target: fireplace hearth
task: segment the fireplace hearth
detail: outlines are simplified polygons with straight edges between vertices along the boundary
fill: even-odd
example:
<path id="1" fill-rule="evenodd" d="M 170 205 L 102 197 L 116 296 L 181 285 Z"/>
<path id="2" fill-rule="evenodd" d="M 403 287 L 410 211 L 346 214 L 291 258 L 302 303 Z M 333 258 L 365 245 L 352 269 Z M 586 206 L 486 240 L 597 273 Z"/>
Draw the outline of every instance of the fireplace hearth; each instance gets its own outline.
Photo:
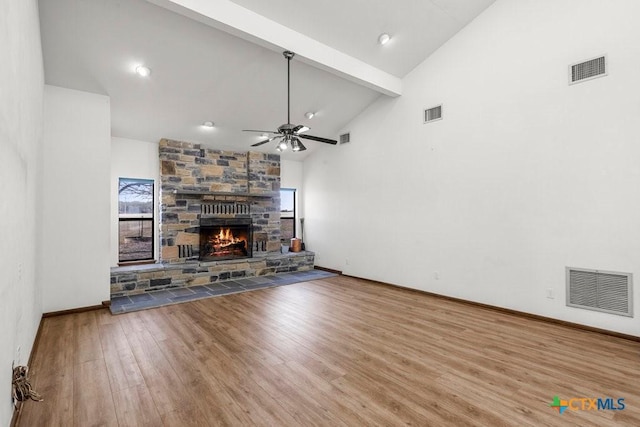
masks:
<path id="1" fill-rule="evenodd" d="M 200 218 L 199 236 L 200 242 L 199 260 L 204 261 L 211 261 L 235 259 L 252 257 L 253 241 L 253 230 L 251 218 Z"/>

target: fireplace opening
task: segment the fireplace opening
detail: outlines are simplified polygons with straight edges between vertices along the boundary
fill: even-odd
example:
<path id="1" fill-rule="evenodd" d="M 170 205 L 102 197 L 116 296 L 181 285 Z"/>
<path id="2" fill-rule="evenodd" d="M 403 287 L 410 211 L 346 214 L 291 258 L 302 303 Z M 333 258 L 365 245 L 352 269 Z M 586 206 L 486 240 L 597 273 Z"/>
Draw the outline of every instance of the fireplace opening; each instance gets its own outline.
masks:
<path id="1" fill-rule="evenodd" d="M 234 219 L 202 218 L 200 221 L 200 226 L 199 235 L 200 243 L 199 260 L 204 261 L 227 260 L 229 259 L 248 258 L 252 258 L 252 228 L 251 219 Z"/>

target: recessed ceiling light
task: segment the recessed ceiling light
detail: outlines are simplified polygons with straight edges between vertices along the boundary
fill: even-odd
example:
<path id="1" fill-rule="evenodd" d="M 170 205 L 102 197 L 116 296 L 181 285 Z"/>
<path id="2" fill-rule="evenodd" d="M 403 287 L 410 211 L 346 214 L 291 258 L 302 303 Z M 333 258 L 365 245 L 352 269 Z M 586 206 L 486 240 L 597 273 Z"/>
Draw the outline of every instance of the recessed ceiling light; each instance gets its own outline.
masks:
<path id="1" fill-rule="evenodd" d="M 214 122 L 210 121 L 207 121 L 203 122 L 202 126 L 208 128 L 213 128 L 214 126 Z"/>
<path id="2" fill-rule="evenodd" d="M 305 116 L 308 119 L 312 119 L 315 115 L 315 113 L 313 112 L 307 112 L 306 111 Z"/>
<path id="3" fill-rule="evenodd" d="M 148 67 L 142 65 L 135 67 L 135 71 L 139 76 L 144 77 L 148 77 L 151 73 L 151 69 Z"/>
<path id="4" fill-rule="evenodd" d="M 391 37 L 390 35 L 386 33 L 382 33 L 378 38 L 378 42 L 380 45 L 384 45 L 388 43 L 390 41 Z"/>

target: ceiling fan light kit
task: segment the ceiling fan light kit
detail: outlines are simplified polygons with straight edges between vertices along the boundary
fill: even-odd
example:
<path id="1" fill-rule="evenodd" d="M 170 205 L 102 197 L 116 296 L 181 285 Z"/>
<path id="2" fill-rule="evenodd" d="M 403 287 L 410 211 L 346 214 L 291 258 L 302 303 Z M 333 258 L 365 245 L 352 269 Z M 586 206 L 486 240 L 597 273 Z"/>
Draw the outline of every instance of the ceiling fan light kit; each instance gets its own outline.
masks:
<path id="1" fill-rule="evenodd" d="M 250 146 L 255 147 L 259 146 L 277 139 L 280 139 L 276 145 L 276 149 L 281 152 L 286 150 L 290 145 L 293 152 L 305 151 L 306 147 L 302 143 L 299 138 L 302 138 L 325 143 L 336 145 L 338 141 L 330 139 L 304 134 L 309 128 L 303 125 L 294 125 L 290 123 L 290 61 L 296 54 L 290 51 L 284 51 L 283 55 L 287 60 L 287 123 L 278 127 L 277 131 L 251 130 L 243 130 L 249 132 L 257 132 L 262 134 L 265 139 Z M 309 112 L 304 115 L 309 119 L 315 115 L 315 113 Z M 269 134 L 273 134 L 275 136 L 268 137 Z"/>
<path id="2" fill-rule="evenodd" d="M 306 148 L 298 138 L 293 138 L 292 142 L 291 143 L 292 147 L 292 151 L 296 152 L 298 151 L 302 151 L 306 150 Z"/>

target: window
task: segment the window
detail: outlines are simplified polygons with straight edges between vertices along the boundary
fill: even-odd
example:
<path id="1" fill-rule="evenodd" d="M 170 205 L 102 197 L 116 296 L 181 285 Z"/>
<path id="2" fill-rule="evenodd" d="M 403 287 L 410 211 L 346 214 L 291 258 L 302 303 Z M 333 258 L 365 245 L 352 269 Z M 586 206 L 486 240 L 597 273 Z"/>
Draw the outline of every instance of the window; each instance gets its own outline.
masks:
<path id="1" fill-rule="evenodd" d="M 154 181 L 147 179 L 120 178 L 118 199 L 119 211 L 119 262 L 125 262 L 154 260 Z"/>
<path id="2" fill-rule="evenodd" d="M 287 242 L 296 235 L 295 219 L 296 215 L 295 210 L 295 201 L 296 189 L 281 189 L 280 193 L 281 207 L 281 239 Z"/>

